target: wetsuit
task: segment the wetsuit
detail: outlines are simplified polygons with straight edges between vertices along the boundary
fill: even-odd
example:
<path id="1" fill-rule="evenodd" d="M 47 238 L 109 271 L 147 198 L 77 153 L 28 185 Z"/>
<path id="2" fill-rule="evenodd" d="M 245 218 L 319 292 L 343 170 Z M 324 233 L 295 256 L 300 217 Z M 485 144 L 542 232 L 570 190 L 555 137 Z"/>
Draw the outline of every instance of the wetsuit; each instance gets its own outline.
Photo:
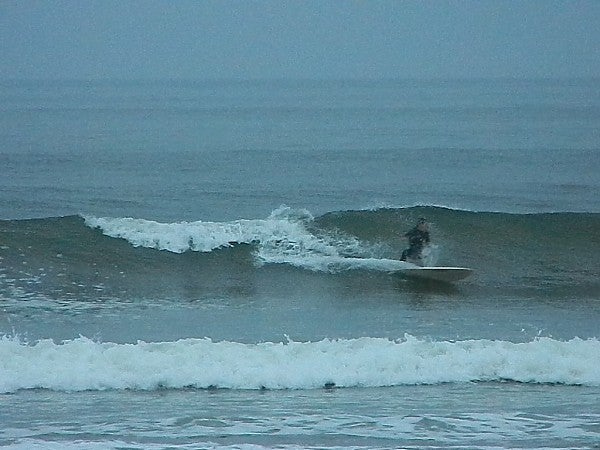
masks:
<path id="1" fill-rule="evenodd" d="M 409 244 L 409 248 L 403 251 L 401 258 L 402 261 L 413 260 L 419 261 L 421 258 L 421 253 L 423 249 L 430 241 L 429 231 L 423 231 L 418 229 L 418 227 L 415 227 L 408 232 L 404 236 L 408 238 Z"/>

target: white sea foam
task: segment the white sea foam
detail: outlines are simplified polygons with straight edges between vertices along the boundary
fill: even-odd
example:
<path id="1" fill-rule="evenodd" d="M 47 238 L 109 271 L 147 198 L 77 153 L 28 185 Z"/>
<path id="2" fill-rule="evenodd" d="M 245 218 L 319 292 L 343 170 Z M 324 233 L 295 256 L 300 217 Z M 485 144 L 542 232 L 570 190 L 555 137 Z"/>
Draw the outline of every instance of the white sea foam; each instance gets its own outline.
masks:
<path id="1" fill-rule="evenodd" d="M 279 236 L 289 236 L 297 233 L 297 225 L 291 221 L 274 219 L 270 220 L 239 220 L 225 223 L 200 221 L 194 222 L 161 223 L 149 220 L 129 218 L 114 218 L 86 216 L 85 221 L 88 226 L 101 229 L 108 236 L 125 239 L 136 247 L 144 247 L 180 253 L 190 250 L 204 252 L 209 252 L 218 248 L 230 246 L 234 243 L 249 243 L 262 240 L 269 235 L 275 238 Z"/>
<path id="2" fill-rule="evenodd" d="M 161 223 L 149 220 L 129 218 L 101 218 L 90 216 L 85 217 L 85 223 L 92 228 L 99 228 L 107 236 L 125 239 L 133 245 L 178 253 L 189 251 L 209 252 L 219 248 L 228 247 L 235 243 L 251 243 L 256 245 L 256 264 L 288 264 L 311 270 L 331 272 L 353 269 L 391 271 L 411 266 L 397 260 L 373 258 L 371 249 L 367 245 L 352 237 L 340 234 L 329 234 L 315 235 L 309 231 L 308 226 L 313 218 L 307 211 L 280 207 L 266 219 L 246 220 L 238 220 L 230 222 L 191 222 Z"/>
<path id="3" fill-rule="evenodd" d="M 452 342 L 425 341 L 408 335 L 397 341 L 380 338 L 365 338 L 311 342 L 262 343 L 252 344 L 225 341 L 215 342 L 209 339 L 188 339 L 171 342 L 149 343 L 141 341 L 129 344 L 101 343 L 83 337 L 58 343 L 46 339 L 29 345 L 16 338 L 5 337 L 0 340 L 0 393 L 12 392 L 22 389 L 43 388 L 62 391 L 121 389 L 147 390 L 190 387 L 203 388 L 215 387 L 237 389 L 312 389 L 330 385 L 341 387 L 366 387 L 510 380 L 527 383 L 560 383 L 570 385 L 600 386 L 600 341 L 596 338 L 584 340 L 577 338 L 568 341 L 540 338 L 525 343 L 485 340 L 471 340 Z"/>
<path id="4" fill-rule="evenodd" d="M 244 219 L 228 222 L 209 222 L 205 221 L 166 223 L 161 223 L 149 220 L 129 218 L 116 218 L 85 216 L 85 223 L 92 228 L 100 228 L 106 236 L 125 239 L 133 245 L 180 253 L 190 250 L 204 252 L 209 252 L 218 248 L 227 247 L 235 243 L 254 243 L 258 242 L 281 243 L 293 243 L 297 246 L 309 247 L 317 244 L 305 241 L 315 239 L 305 228 L 305 223 L 312 221 L 312 216 L 304 210 L 295 210 L 285 207 L 281 207 L 273 212 L 267 219 L 256 219 L 250 220 Z"/>

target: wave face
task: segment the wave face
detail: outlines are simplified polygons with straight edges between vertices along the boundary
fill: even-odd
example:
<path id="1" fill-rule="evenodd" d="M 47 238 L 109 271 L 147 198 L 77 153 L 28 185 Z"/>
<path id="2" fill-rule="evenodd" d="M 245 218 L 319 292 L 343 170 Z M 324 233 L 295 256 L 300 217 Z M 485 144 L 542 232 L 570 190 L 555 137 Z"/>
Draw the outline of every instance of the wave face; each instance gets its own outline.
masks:
<path id="1" fill-rule="evenodd" d="M 327 214 L 316 220 L 325 229 L 338 229 L 345 233 L 349 233 L 361 240 L 383 242 L 387 244 L 390 255 L 395 255 L 404 245 L 403 239 L 397 234 L 415 223 L 418 217 L 425 216 L 431 221 L 433 241 L 437 244 L 439 257 L 436 265 L 465 266 L 474 268 L 479 273 L 481 282 L 503 286 L 519 285 L 569 287 L 579 286 L 598 287 L 596 276 L 600 271 L 600 263 L 597 257 L 600 247 L 600 214 L 575 213 L 516 214 L 462 211 L 439 207 L 416 207 L 404 209 L 385 209 L 374 211 L 358 211 Z"/>
<path id="2" fill-rule="evenodd" d="M 4 337 L 0 342 L 0 392 L 6 393 L 24 389 L 40 388 L 63 391 L 122 389 L 142 390 L 196 388 L 261 389 L 311 389 L 327 387 L 367 387 L 451 383 L 504 381 L 600 386 L 600 342 L 596 339 L 560 341 L 549 338 L 538 338 L 530 342 L 521 343 L 487 340 L 472 340 L 453 342 L 424 341 L 408 335 L 397 341 L 379 338 L 367 338 L 278 343 L 268 342 L 249 344 L 228 341 L 214 342 L 209 339 L 186 339 L 173 342 L 123 344 L 95 342 L 83 337 L 58 343 L 51 340 L 41 340 L 30 346 L 16 339 Z"/>
<path id="3" fill-rule="evenodd" d="M 431 223 L 434 250 L 431 263 L 438 265 L 463 266 L 474 268 L 477 274 L 469 283 L 485 288 L 521 288 L 584 296 L 596 296 L 600 286 L 597 275 L 600 271 L 600 214 L 583 213 L 515 214 L 462 211 L 430 206 L 406 208 L 332 212 L 315 218 L 307 211 L 281 207 L 265 219 L 239 220 L 228 222 L 188 222 L 164 223 L 132 218 L 69 217 L 26 220 L 0 221 L 2 269 L 0 273 L 6 296 L 18 292 L 42 292 L 46 295 L 66 298 L 88 292 L 117 296 L 126 291 L 151 287 L 181 291 L 181 286 L 193 284 L 196 291 L 221 284 L 224 278 L 251 274 L 267 266 L 298 268 L 327 275 L 359 270 L 386 273 L 406 266 L 397 259 L 406 245 L 403 233 L 413 226 L 418 217 L 425 216 Z"/>

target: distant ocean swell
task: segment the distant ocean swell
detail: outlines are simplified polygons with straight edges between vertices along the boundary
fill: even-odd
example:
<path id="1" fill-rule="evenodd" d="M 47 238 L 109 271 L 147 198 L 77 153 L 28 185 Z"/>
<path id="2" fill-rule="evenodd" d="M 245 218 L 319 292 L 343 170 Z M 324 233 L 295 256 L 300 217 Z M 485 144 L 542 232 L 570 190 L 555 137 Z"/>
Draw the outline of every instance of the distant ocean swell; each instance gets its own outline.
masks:
<path id="1" fill-rule="evenodd" d="M 327 387 L 370 387 L 449 383 L 514 381 L 513 382 L 600 386 L 600 342 L 595 338 L 584 340 L 576 338 L 568 341 L 540 338 L 525 343 L 485 340 L 471 340 L 452 342 L 425 341 L 408 335 L 400 340 L 368 338 L 276 343 L 269 342 L 250 344 L 206 339 L 187 339 L 171 342 L 123 344 L 96 342 L 83 337 L 58 343 L 51 340 L 42 340 L 30 345 L 22 342 L 17 338 L 5 337 L 0 340 L 0 392 L 7 393 L 19 390 L 40 388 L 61 391 L 102 390 L 145 390 L 193 388 L 264 389 L 311 389 Z"/>

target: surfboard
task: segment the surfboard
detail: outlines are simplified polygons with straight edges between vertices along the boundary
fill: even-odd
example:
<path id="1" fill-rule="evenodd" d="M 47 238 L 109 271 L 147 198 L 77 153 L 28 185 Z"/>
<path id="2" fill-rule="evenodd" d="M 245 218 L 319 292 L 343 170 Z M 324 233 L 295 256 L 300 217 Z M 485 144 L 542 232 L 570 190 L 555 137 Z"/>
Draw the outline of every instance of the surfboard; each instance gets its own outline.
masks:
<path id="1" fill-rule="evenodd" d="M 469 268 L 459 267 L 424 267 L 416 266 L 411 268 L 399 269 L 398 272 L 407 277 L 425 279 L 446 282 L 453 282 L 461 280 L 470 276 L 473 272 L 473 270 Z"/>

